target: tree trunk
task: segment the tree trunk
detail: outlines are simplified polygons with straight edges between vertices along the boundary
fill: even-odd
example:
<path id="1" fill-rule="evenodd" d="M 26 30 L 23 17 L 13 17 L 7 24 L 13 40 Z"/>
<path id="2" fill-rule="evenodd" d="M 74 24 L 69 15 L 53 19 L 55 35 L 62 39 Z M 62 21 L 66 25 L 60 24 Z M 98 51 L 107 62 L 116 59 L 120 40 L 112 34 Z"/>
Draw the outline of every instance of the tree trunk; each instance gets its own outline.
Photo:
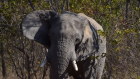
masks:
<path id="1" fill-rule="evenodd" d="M 128 16 L 128 8 L 130 1 L 131 0 L 126 0 L 126 12 L 125 17 L 127 20 Z"/>
<path id="2" fill-rule="evenodd" d="M 2 75 L 4 79 L 6 76 L 6 68 L 4 55 L 4 51 L 3 48 L 4 50 L 3 45 L 4 44 L 0 43 L 0 53 L 1 59 L 1 63 L 2 67 L 1 65 L 2 69 Z"/>

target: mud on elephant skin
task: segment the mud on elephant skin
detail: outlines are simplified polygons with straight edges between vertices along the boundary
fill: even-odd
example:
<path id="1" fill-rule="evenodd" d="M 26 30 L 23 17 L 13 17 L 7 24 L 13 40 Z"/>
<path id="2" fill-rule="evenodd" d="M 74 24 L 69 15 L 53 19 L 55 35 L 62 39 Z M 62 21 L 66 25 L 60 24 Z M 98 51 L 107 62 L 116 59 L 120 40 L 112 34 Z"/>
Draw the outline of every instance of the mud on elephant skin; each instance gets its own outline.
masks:
<path id="1" fill-rule="evenodd" d="M 51 66 L 50 73 L 50 79 L 66 79 L 70 77 L 68 76 L 72 76 L 76 79 L 101 79 L 102 74 L 104 67 L 105 61 L 105 57 L 102 56 L 102 54 L 106 53 L 106 40 L 105 36 L 102 36 L 97 33 L 98 29 L 99 30 L 103 31 L 102 26 L 99 25 L 96 21 L 89 17 L 81 13 L 77 14 L 70 12 L 65 12 L 61 14 L 59 14 L 55 12 L 47 10 L 37 10 L 26 15 L 21 24 L 22 29 L 24 36 L 25 36 L 31 40 L 34 40 L 42 44 L 48 48 L 47 58 L 46 59 L 48 64 L 49 62 Z"/>

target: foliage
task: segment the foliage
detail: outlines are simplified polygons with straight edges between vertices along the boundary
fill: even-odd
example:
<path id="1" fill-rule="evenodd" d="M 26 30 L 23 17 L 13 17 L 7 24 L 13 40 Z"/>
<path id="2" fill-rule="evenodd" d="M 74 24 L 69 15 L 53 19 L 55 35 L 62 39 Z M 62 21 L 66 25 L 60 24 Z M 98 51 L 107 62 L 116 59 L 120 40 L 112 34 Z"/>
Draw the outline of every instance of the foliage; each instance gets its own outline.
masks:
<path id="1" fill-rule="evenodd" d="M 107 38 L 107 48 L 108 48 L 107 52 L 106 70 L 104 75 L 104 79 L 111 79 L 109 78 L 118 79 L 139 79 L 140 77 L 140 69 L 139 65 L 140 59 L 140 53 L 139 55 L 140 49 L 140 18 L 140 4 L 137 0 L 133 0 L 128 3 L 124 0 L 70 0 L 70 5 L 69 3 L 70 11 L 77 13 L 84 13 L 89 16 L 95 19 L 98 23 L 102 25 L 104 29 L 104 32 L 99 31 L 100 34 L 106 36 Z M 20 24 L 25 15 L 33 11 L 30 5 L 29 4 L 28 0 L 3 0 L 1 1 L 0 2 L 0 43 L 3 43 L 4 47 L 5 54 L 6 64 L 9 69 L 9 70 L 13 70 L 16 66 L 17 70 L 13 71 L 16 73 L 17 72 L 21 72 L 17 75 L 20 79 L 20 77 L 23 73 L 26 74 L 23 78 L 30 78 L 29 74 L 35 73 L 35 71 L 38 67 L 38 65 L 41 61 L 42 59 L 42 55 L 44 58 L 44 54 L 39 51 L 43 51 L 44 47 L 43 47 L 35 42 L 30 41 L 23 37 L 21 31 Z M 45 0 L 31 0 L 35 8 L 35 10 L 39 10 L 41 9 L 45 10 L 50 9 L 49 3 L 45 2 Z M 26 60 L 31 62 L 33 63 L 27 66 L 33 68 L 29 71 L 28 68 L 23 64 L 27 64 Z M 44 73 L 44 72 L 40 70 L 41 71 L 37 71 L 38 74 Z M 20 67 L 23 67 L 24 70 L 20 71 Z M 31 57 L 27 60 L 25 59 L 28 59 L 25 57 Z M 24 61 L 23 63 L 19 63 L 20 61 Z M 34 77 L 36 77 L 37 74 L 34 74 Z M 127 3 L 129 5 L 127 6 L 126 5 Z M 127 8 L 128 7 L 128 12 L 127 10 L 126 6 Z M 12 64 L 15 63 L 15 65 Z"/>

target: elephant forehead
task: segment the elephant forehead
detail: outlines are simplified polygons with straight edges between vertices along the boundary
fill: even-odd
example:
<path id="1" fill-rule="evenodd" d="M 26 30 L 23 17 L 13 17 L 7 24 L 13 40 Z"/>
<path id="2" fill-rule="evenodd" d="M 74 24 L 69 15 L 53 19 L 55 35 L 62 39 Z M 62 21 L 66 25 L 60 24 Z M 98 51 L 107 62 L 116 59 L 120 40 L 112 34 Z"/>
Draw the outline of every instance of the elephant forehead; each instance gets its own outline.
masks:
<path id="1" fill-rule="evenodd" d="M 52 30 L 55 30 L 56 33 L 62 33 L 70 35 L 72 34 L 72 35 L 76 33 L 78 33 L 81 28 L 79 28 L 83 26 L 81 22 L 79 22 L 81 21 L 77 19 L 73 19 L 65 18 L 64 17 L 60 19 L 58 23 L 58 20 L 54 25 L 53 23 L 54 28 L 53 26 Z"/>
<path id="2" fill-rule="evenodd" d="M 82 18 L 77 15 L 76 17 L 76 15 L 68 14 L 63 14 L 60 19 L 61 23 L 62 22 L 61 26 L 62 24 L 61 28 L 62 26 L 62 30 L 66 31 L 65 30 L 68 32 L 73 32 L 74 34 L 74 32 L 78 33 L 82 31 L 86 25 L 86 19 Z"/>

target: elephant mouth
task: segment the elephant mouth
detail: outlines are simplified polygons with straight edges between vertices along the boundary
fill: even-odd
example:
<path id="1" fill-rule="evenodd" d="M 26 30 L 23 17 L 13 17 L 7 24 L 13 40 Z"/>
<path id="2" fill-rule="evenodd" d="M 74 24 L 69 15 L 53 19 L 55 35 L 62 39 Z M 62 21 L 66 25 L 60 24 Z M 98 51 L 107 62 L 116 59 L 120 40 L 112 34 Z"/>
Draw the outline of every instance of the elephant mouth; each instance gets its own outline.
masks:
<path id="1" fill-rule="evenodd" d="M 78 71 L 78 67 L 76 61 L 77 60 L 73 60 L 72 62 L 73 68 L 74 66 L 75 71 Z M 44 58 L 44 59 L 40 65 L 40 67 L 44 67 L 47 62 L 48 64 L 47 59 L 48 58 Z"/>

